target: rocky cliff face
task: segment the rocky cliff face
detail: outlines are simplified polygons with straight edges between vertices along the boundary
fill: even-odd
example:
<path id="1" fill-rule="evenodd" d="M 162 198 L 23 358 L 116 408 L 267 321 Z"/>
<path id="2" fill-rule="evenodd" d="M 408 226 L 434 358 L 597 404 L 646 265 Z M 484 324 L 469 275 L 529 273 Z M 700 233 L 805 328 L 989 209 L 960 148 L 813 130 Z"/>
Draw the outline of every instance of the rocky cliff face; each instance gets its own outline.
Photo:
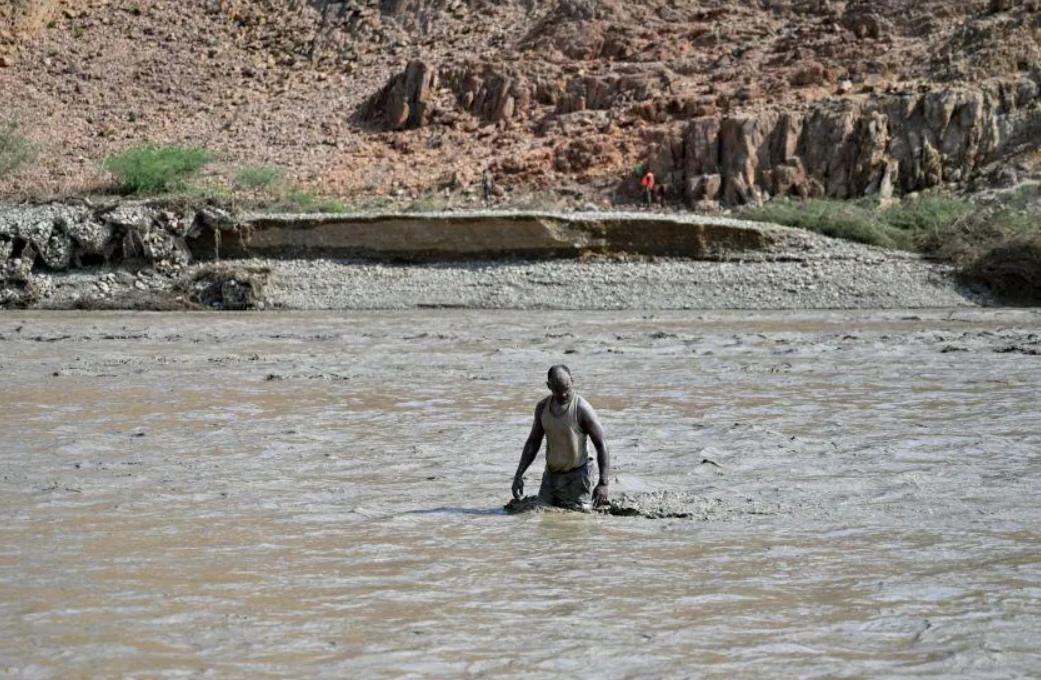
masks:
<path id="1" fill-rule="evenodd" d="M 414 61 L 361 109 L 361 119 L 393 130 L 453 122 L 453 111 L 469 114 L 485 124 L 520 124 L 536 120 L 535 135 L 568 126 L 553 124 L 581 111 L 605 112 L 605 128 L 639 126 L 644 159 L 674 199 L 693 205 L 754 203 L 777 196 L 852 198 L 870 195 L 886 197 L 947 185 L 968 186 L 985 182 L 998 161 L 1032 149 L 1041 131 L 1041 102 L 1038 97 L 1041 70 L 1017 74 L 1040 60 L 1030 47 L 994 39 L 1000 30 L 1028 44 L 1036 3 L 991 1 L 984 12 L 945 35 L 938 19 L 958 13 L 952 6 L 937 15 L 917 17 L 912 27 L 868 3 L 792 3 L 792 12 L 821 16 L 822 23 L 847 37 L 819 51 L 828 55 L 857 54 L 856 42 L 894 43 L 904 31 L 936 36 L 933 57 L 914 64 L 906 73 L 937 78 L 900 83 L 893 64 L 870 59 L 854 87 L 855 67 L 796 57 L 790 68 L 759 78 L 745 76 L 737 90 L 728 82 L 701 90 L 683 86 L 675 58 L 643 61 L 632 58 L 649 47 L 617 19 L 633 19 L 616 5 L 574 1 L 556 3 L 520 42 L 515 63 L 455 59 L 443 65 Z M 553 169 L 566 172 L 581 171 L 605 159 L 617 160 L 625 154 L 611 152 L 612 138 L 603 136 L 562 141 L 553 153 Z M 966 74 L 988 59 L 977 49 L 981 43 L 996 46 L 989 59 L 1015 62 L 1009 77 L 952 85 L 950 68 L 941 75 L 937 63 L 958 64 Z M 806 93 L 802 101 L 769 101 L 763 87 L 778 90 L 778 82 Z M 720 46 L 723 34 L 700 25 L 686 39 Z M 694 15 L 705 22 L 734 8 L 718 7 Z M 601 68 L 588 71 L 566 66 L 600 60 Z M 782 35 L 774 51 L 790 49 L 792 36 Z M 565 68 L 546 68 L 544 61 L 561 61 Z M 765 62 L 773 66 L 787 62 L 787 57 Z M 744 30 L 754 32 L 763 28 L 753 23 Z M 658 128 L 647 135 L 645 124 Z"/>
<path id="2" fill-rule="evenodd" d="M 950 183 L 969 188 L 1012 160 L 1032 174 L 1041 76 L 1041 17 L 1036 0 L 773 0 L 753 3 L 735 0 L 158 0 L 84 0 L 73 2 L 14 0 L 0 7 L 0 120 L 16 115 L 41 151 L 39 163 L 8 179 L 0 194 L 85 191 L 106 181 L 98 162 L 111 153 L 141 141 L 207 146 L 238 162 L 287 166 L 289 182 L 309 191 L 351 198 L 473 197 L 478 178 L 490 170 L 505 196 L 564 191 L 581 205 L 637 199 L 631 171 L 642 163 L 657 171 L 670 200 L 738 204 L 780 195 L 845 197 L 908 192 Z M 15 35 L 14 25 L 36 27 Z"/>
<path id="3" fill-rule="evenodd" d="M 775 196 L 822 197 L 845 199 L 871 195 L 883 197 L 988 179 L 980 173 L 999 160 L 1032 148 L 1041 137 L 1041 106 L 1038 83 L 1027 77 L 972 88 L 941 88 L 921 93 L 891 93 L 859 98 L 835 98 L 816 103 L 803 111 L 780 111 L 693 119 L 669 137 L 650 166 L 664 182 L 690 203 L 719 200 L 727 204 L 753 203 Z"/>

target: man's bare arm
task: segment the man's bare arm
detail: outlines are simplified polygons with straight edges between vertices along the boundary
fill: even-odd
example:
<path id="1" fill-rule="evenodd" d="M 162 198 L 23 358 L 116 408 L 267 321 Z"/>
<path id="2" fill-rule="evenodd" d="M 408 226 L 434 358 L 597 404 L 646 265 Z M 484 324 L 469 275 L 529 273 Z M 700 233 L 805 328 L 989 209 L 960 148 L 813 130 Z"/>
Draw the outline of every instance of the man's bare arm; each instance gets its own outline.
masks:
<path id="1" fill-rule="evenodd" d="M 545 401 L 542 401 L 536 406 L 534 420 L 529 436 L 524 445 L 513 483 L 512 490 L 514 498 L 518 500 L 523 496 L 523 476 L 538 454 L 545 433 L 541 423 L 541 416 Z"/>
<path id="2" fill-rule="evenodd" d="M 594 500 L 598 505 L 606 503 L 608 498 L 607 491 L 609 485 L 610 467 L 610 456 L 609 449 L 603 429 L 594 410 L 586 401 L 582 400 L 579 404 L 579 423 L 583 430 L 589 437 L 597 451 L 597 461 L 599 472 L 599 482 L 594 492 Z"/>

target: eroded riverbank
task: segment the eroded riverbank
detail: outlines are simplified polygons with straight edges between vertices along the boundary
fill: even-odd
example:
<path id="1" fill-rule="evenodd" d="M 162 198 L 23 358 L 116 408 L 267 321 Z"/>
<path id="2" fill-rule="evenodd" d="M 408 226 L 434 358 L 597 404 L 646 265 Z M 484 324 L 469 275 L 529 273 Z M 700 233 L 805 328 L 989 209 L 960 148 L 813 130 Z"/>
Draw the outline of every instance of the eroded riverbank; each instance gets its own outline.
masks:
<path id="1" fill-rule="evenodd" d="M 1031 676 L 1041 661 L 1041 583 L 1037 385 L 1041 317 L 1035 310 L 738 313 L 417 311 L 386 313 L 147 314 L 6 312 L 0 316 L 0 375 L 5 381 L 0 468 L 0 678 L 219 676 L 223 678 L 459 677 L 594 678 L 872 677 L 989 678 Z M 513 517 L 501 510 L 548 364 L 571 364 L 580 391 L 597 407 L 615 454 L 614 494 L 668 492 L 705 510 L 688 518 L 663 520 L 553 513 Z"/>
<path id="2" fill-rule="evenodd" d="M 236 215 L 214 206 L 167 208 L 145 204 L 123 203 L 100 207 L 48 206 L 9 209 L 0 213 L 0 308 L 81 309 L 280 309 L 284 310 L 409 309 L 432 307 L 495 309 L 889 309 L 973 306 L 988 302 L 985 295 L 957 284 L 950 267 L 904 252 L 880 249 L 777 226 L 717 217 L 644 213 L 480 213 L 424 215 L 291 216 Z"/>

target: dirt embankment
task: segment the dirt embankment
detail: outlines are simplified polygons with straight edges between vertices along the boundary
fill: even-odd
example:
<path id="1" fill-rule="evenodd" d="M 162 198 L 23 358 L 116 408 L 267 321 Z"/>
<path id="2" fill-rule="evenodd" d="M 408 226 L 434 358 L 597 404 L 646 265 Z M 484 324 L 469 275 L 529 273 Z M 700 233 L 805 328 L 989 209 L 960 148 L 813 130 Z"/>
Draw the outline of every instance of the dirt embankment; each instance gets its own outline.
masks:
<path id="1" fill-rule="evenodd" d="M 0 307 L 174 309 L 201 308 L 234 309 L 353 309 L 434 307 L 599 309 L 944 307 L 977 304 L 977 296 L 958 287 L 948 267 L 902 252 L 886 251 L 772 225 L 730 219 L 643 213 L 594 213 L 572 214 L 506 212 L 330 216 L 238 214 L 214 204 L 116 203 L 105 205 L 51 205 L 11 207 L 0 211 Z"/>
<path id="2" fill-rule="evenodd" d="M 224 260 L 247 261 L 263 258 L 360 258 L 381 261 L 413 262 L 500 259 L 518 257 L 539 259 L 596 255 L 669 256 L 714 260 L 767 248 L 773 241 L 769 228 L 723 219 L 684 219 L 650 215 L 602 214 L 479 213 L 414 215 L 245 215 L 214 204 L 157 201 L 9 207 L 0 211 L 0 273 L 3 285 L 0 303 L 6 306 L 33 306 L 48 298 L 47 274 L 96 268 L 147 268 L 164 283 L 184 276 L 192 264 Z M 184 302 L 217 303 L 223 308 L 251 306 L 260 300 L 258 289 L 247 299 L 234 301 L 208 291 L 205 301 L 182 285 L 172 285 Z M 115 275 L 106 274 L 97 291 L 106 299 L 115 283 Z M 142 294 L 155 287 L 139 277 L 129 283 Z M 225 268 L 226 277 L 234 285 L 238 268 Z M 251 282 L 259 289 L 259 275 Z"/>

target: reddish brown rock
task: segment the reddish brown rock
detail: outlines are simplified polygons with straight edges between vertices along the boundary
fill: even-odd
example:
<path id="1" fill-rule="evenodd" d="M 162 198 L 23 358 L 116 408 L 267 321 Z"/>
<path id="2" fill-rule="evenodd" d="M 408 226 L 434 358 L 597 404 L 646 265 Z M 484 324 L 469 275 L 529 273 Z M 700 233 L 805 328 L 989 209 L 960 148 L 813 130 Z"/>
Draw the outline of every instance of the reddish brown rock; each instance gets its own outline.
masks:
<path id="1" fill-rule="evenodd" d="M 841 199 L 918 191 L 971 177 L 977 169 L 992 163 L 1041 133 L 1041 112 L 1035 92 L 1032 107 L 1024 108 L 1006 93 L 1021 91 L 1014 83 L 996 83 L 980 90 L 945 88 L 919 95 L 876 96 L 862 101 L 842 99 L 817 103 L 802 114 L 774 112 L 693 120 L 661 150 L 653 163 L 670 184 L 684 188 L 684 198 L 693 204 L 711 195 L 705 176 L 720 175 L 720 199 L 727 204 L 751 203 L 775 195 L 820 196 Z"/>
<path id="2" fill-rule="evenodd" d="M 522 75 L 509 69 L 499 68 L 486 64 L 465 64 L 443 70 L 441 76 L 443 84 L 454 93 L 457 106 L 487 122 L 507 121 L 523 115 L 528 111 L 535 96 L 535 87 Z"/>
<path id="3" fill-rule="evenodd" d="M 814 61 L 810 61 L 796 69 L 789 77 L 789 82 L 793 87 L 820 86 L 825 82 L 826 74 L 826 68 L 821 64 Z"/>
<path id="4" fill-rule="evenodd" d="M 842 25 L 853 33 L 857 39 L 878 39 L 884 36 L 891 28 L 891 23 L 878 13 L 878 8 L 862 3 L 851 3 L 842 18 Z"/>
<path id="5" fill-rule="evenodd" d="M 430 65 L 418 60 L 409 63 L 404 72 L 394 76 L 386 86 L 365 102 L 358 112 L 357 117 L 364 122 L 375 122 L 390 130 L 414 129 L 425 125 L 434 112 L 430 94 L 437 85 L 437 73 Z"/>

